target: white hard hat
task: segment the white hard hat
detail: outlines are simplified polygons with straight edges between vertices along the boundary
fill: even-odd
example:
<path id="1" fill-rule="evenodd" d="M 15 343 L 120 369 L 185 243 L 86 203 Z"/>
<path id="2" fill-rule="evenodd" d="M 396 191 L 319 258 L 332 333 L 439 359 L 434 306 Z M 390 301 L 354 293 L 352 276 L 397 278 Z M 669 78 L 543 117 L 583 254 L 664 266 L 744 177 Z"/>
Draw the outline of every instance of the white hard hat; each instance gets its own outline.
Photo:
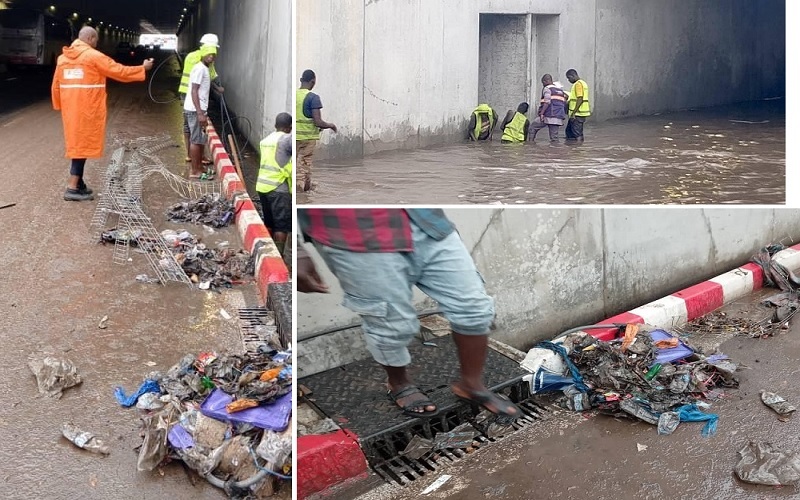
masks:
<path id="1" fill-rule="evenodd" d="M 217 35 L 210 33 L 203 35 L 200 40 L 200 45 L 213 45 L 219 48 L 219 40 Z"/>

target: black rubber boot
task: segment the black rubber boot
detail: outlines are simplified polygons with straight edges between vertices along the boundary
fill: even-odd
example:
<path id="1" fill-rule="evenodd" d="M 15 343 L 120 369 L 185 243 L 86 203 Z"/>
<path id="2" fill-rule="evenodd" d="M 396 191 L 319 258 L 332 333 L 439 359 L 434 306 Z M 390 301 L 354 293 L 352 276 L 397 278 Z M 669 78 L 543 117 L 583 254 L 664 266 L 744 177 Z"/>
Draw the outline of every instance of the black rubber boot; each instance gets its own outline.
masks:
<path id="1" fill-rule="evenodd" d="M 64 200 L 69 201 L 88 201 L 93 200 L 93 195 L 82 191 L 68 188 L 65 192 L 64 196 Z"/>

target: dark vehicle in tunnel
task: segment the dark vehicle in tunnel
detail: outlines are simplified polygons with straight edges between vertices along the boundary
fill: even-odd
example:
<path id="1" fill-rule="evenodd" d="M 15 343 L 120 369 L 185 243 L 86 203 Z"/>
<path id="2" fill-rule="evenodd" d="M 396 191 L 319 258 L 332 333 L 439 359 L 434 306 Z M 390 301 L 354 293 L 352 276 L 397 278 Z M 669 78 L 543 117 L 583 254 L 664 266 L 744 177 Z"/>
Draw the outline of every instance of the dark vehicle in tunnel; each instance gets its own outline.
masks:
<path id="1" fill-rule="evenodd" d="M 46 13 L 32 9 L 20 8 L 0 10 L 0 63 L 9 65 L 28 66 L 55 66 L 57 58 L 61 53 L 63 47 L 69 45 L 75 37 L 75 32 L 69 23 Z"/>
<path id="2" fill-rule="evenodd" d="M 123 41 L 118 44 L 114 54 L 114 58 L 117 62 L 128 65 L 137 65 L 142 63 L 148 56 L 148 52 L 143 45 L 135 46 L 129 42 Z"/>

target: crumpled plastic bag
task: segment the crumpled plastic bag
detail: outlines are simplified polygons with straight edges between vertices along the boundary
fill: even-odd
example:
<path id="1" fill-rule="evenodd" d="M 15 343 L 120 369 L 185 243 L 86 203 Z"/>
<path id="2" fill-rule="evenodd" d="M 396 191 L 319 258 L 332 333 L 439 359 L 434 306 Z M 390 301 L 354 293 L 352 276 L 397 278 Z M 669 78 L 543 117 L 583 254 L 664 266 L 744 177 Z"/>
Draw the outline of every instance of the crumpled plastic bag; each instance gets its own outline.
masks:
<path id="1" fill-rule="evenodd" d="M 204 477 L 212 472 L 219 464 L 222 458 L 224 452 L 230 441 L 226 441 L 213 451 L 207 452 L 202 451 L 196 447 L 175 450 L 178 457 L 188 466 L 199 474 Z"/>
<path id="2" fill-rule="evenodd" d="M 57 399 L 61 397 L 64 390 L 82 383 L 82 379 L 78 373 L 76 366 L 69 359 L 63 358 L 57 358 L 48 356 L 43 359 L 29 359 L 28 365 L 36 378 L 39 392 L 50 397 Z"/>
<path id="3" fill-rule="evenodd" d="M 784 418 L 796 410 L 796 407 L 790 404 L 782 397 L 775 393 L 765 391 L 761 391 L 760 395 L 763 403 Z"/>
<path id="4" fill-rule="evenodd" d="M 167 455 L 167 439 L 168 425 L 164 418 L 164 411 L 157 414 L 141 417 L 144 424 L 144 440 L 141 446 L 137 462 L 137 471 L 151 471 L 161 463 Z"/>
<path id="5" fill-rule="evenodd" d="M 680 422 L 696 422 L 707 421 L 706 425 L 702 429 L 701 434 L 705 437 L 715 434 L 717 427 L 717 423 L 719 418 L 717 414 L 701 412 L 696 404 L 688 404 L 680 407 L 674 410 L 678 415 L 680 419 Z"/>
<path id="6" fill-rule="evenodd" d="M 115 397 L 121 406 L 125 407 L 130 407 L 136 405 L 139 397 L 147 393 L 160 393 L 161 390 L 157 381 L 148 379 L 143 382 L 137 390 L 129 395 L 126 395 L 124 389 L 121 387 L 116 387 L 114 391 Z"/>
<path id="7" fill-rule="evenodd" d="M 256 450 L 257 455 L 267 461 L 267 463 L 277 467 L 280 467 L 287 462 L 292 452 L 292 440 L 291 433 L 284 432 L 282 433 L 266 430 L 263 434 L 262 438 Z"/>
<path id="8" fill-rule="evenodd" d="M 65 423 L 62 427 L 62 435 L 67 439 L 80 448 L 102 455 L 110 455 L 110 448 L 101 440 L 89 432 L 81 430 L 71 423 Z"/>
<path id="9" fill-rule="evenodd" d="M 783 452 L 776 448 L 770 442 L 756 442 L 750 441 L 739 450 L 740 460 L 734 468 L 735 473 L 741 480 L 749 483 L 775 486 L 795 484 L 800 479 L 800 455 L 794 452 Z"/>
<path id="10" fill-rule="evenodd" d="M 680 422 L 680 416 L 675 412 L 664 412 L 659 416 L 658 423 L 658 435 L 669 435 L 673 433 L 678 426 Z"/>

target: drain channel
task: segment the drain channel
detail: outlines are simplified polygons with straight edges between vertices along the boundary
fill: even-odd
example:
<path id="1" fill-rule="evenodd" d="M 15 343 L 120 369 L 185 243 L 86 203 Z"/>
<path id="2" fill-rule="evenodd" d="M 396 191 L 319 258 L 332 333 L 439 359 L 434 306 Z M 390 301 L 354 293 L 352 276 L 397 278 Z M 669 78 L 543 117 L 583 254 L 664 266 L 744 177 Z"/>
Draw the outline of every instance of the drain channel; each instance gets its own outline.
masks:
<path id="1" fill-rule="evenodd" d="M 245 352 L 249 354 L 260 354 L 260 347 L 266 345 L 273 349 L 280 349 L 280 337 L 275 319 L 275 313 L 263 308 L 243 308 L 238 310 L 239 324 L 242 341 Z"/>
<path id="2" fill-rule="evenodd" d="M 428 419 L 416 419 L 409 425 L 389 430 L 376 435 L 363 438 L 360 443 L 373 471 L 386 482 L 407 485 L 447 464 L 455 462 L 467 456 L 476 449 L 507 438 L 521 430 L 550 417 L 551 410 L 540 404 L 534 402 L 528 395 L 528 384 L 521 381 L 498 392 L 502 393 L 515 402 L 522 413 L 509 430 L 498 436 L 492 436 L 491 419 L 485 420 L 486 412 L 476 414 L 469 404 L 459 403 L 455 407 L 444 409 L 436 417 Z M 431 439 L 441 432 L 447 432 L 468 421 L 479 434 L 473 440 L 473 446 L 466 448 L 450 448 L 430 451 L 417 460 L 400 454 L 415 436 Z"/>

